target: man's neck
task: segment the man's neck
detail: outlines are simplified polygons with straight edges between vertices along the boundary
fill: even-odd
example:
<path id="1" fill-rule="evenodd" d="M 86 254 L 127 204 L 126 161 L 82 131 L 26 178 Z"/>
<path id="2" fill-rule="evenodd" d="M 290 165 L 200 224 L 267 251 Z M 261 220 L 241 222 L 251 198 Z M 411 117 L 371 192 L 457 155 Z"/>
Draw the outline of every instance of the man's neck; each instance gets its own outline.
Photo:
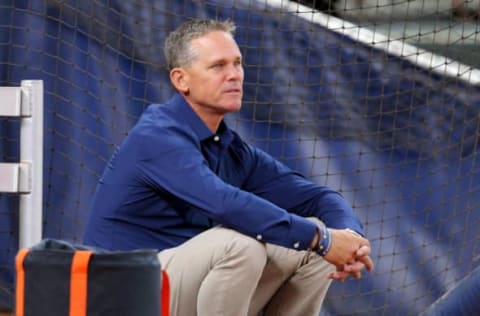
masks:
<path id="1" fill-rule="evenodd" d="M 201 107 L 202 106 L 197 106 L 191 103 L 190 103 L 187 98 L 187 102 L 200 119 L 202 120 L 212 133 L 216 133 L 223 119 L 224 115 L 224 114 L 217 113 L 207 108 Z"/>

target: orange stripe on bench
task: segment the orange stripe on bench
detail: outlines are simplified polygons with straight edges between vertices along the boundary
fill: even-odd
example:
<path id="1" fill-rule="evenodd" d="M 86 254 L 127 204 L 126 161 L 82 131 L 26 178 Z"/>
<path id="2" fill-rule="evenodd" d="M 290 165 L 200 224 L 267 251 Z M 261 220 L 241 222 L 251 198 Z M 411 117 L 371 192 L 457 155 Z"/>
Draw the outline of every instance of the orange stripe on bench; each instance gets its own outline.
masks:
<path id="1" fill-rule="evenodd" d="M 24 316 L 25 291 L 25 278 L 24 261 L 26 257 L 29 252 L 29 249 L 22 249 L 18 251 L 15 261 L 16 271 L 16 279 L 17 277 L 16 284 L 16 306 L 15 308 L 16 312 L 16 316 Z"/>
<path id="2" fill-rule="evenodd" d="M 87 312 L 87 297 L 88 275 L 88 268 L 89 262 L 92 252 L 90 251 L 76 251 L 73 258 L 71 269 L 70 297 L 70 307 L 69 316 L 86 316 Z"/>

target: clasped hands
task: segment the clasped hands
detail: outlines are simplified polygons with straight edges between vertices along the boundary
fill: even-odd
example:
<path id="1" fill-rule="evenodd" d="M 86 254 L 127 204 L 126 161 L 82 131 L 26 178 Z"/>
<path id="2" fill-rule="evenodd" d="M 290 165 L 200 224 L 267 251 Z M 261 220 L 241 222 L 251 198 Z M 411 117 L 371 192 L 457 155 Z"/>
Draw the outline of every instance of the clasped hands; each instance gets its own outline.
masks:
<path id="1" fill-rule="evenodd" d="M 370 242 L 366 239 L 357 234 L 352 231 L 344 229 L 335 229 L 329 228 L 332 236 L 332 243 L 330 251 L 324 256 L 324 259 L 336 266 L 336 271 L 329 273 L 328 278 L 342 282 L 343 282 L 350 276 L 356 279 L 361 278 L 364 268 L 371 272 L 374 268 L 374 264 L 370 256 L 371 250 Z"/>

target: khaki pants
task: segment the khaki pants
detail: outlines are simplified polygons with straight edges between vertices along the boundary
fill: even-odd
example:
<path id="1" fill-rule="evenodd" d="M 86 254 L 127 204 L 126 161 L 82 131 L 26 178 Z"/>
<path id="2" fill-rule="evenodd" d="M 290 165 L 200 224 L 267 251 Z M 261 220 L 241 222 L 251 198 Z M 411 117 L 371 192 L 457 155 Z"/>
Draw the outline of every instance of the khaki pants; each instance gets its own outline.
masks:
<path id="1" fill-rule="evenodd" d="M 334 266 L 328 263 L 316 254 L 303 251 L 297 251 L 274 245 L 263 243 L 230 229 L 215 227 L 196 236 L 180 246 L 159 252 L 159 257 L 162 267 L 169 274 L 171 291 L 170 307 L 172 316 L 214 316 L 218 315 L 239 316 L 273 315 L 302 316 L 317 316 L 331 281 L 327 277 L 327 273 L 334 270 Z"/>

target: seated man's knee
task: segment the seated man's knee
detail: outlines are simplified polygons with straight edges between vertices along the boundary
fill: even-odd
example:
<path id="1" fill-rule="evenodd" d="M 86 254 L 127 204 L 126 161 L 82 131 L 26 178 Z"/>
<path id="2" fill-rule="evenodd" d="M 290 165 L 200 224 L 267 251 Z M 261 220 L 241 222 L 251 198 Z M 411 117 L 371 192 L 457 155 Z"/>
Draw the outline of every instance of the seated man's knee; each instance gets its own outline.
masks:
<path id="1" fill-rule="evenodd" d="M 250 269 L 252 273 L 261 273 L 266 265 L 267 259 L 267 253 L 266 249 L 265 244 L 258 241 L 250 237 L 237 232 L 233 231 L 232 237 L 228 246 L 227 251 L 227 255 L 235 256 L 239 261 L 242 265 L 246 265 Z"/>

